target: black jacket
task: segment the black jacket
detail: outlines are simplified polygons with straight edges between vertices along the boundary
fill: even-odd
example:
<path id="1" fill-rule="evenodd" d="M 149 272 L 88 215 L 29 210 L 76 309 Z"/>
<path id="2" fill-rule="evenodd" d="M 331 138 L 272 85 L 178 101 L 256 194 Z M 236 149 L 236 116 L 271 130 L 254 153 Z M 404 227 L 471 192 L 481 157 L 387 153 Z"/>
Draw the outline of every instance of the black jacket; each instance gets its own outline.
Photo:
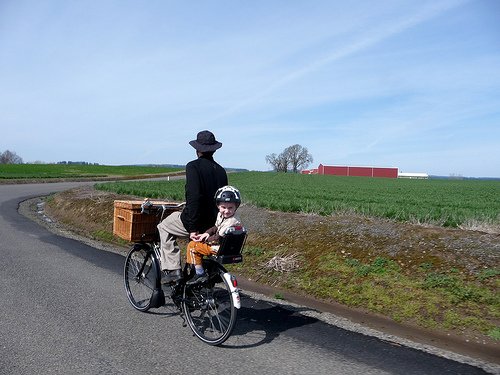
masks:
<path id="1" fill-rule="evenodd" d="M 185 191 L 186 205 L 181 214 L 181 220 L 188 233 L 197 232 L 201 233 L 214 225 L 217 213 L 217 208 L 214 199 L 214 195 L 219 188 L 228 184 L 227 175 L 225 169 L 213 160 L 212 156 L 203 155 L 197 159 L 190 162 L 186 165 L 186 182 Z"/>

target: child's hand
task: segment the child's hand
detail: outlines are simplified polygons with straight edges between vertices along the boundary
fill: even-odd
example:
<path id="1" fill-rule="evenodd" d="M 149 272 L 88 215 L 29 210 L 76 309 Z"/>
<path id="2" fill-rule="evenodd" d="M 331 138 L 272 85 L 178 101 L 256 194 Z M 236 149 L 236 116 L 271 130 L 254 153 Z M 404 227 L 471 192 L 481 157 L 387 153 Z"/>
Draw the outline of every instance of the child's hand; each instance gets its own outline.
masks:
<path id="1" fill-rule="evenodd" d="M 192 232 L 194 233 L 190 233 L 189 238 L 193 241 L 197 242 L 201 241 L 199 239 L 200 235 L 196 232 Z"/>
<path id="2" fill-rule="evenodd" d="M 197 234 L 199 233 L 191 233 L 190 235 L 190 239 L 193 241 L 198 242 L 202 242 L 206 240 L 209 236 L 209 234 L 207 233 Z"/>
<path id="3" fill-rule="evenodd" d="M 208 233 L 203 233 L 199 235 L 199 241 L 202 242 L 206 241 L 208 239 L 209 235 Z"/>

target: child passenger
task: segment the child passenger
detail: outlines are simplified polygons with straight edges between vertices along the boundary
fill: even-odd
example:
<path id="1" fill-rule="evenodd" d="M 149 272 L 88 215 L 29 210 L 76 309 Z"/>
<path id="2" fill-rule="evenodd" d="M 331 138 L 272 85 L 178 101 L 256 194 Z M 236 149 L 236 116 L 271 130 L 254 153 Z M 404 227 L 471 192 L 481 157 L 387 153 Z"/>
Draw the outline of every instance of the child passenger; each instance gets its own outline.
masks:
<path id="1" fill-rule="evenodd" d="M 207 276 L 202 265 L 203 255 L 212 255 L 217 254 L 220 246 L 219 239 L 224 236 L 226 231 L 229 227 L 241 225 L 240 219 L 234 215 L 241 202 L 240 192 L 235 188 L 231 186 L 225 186 L 217 190 L 215 197 L 215 202 L 218 208 L 218 213 L 215 225 L 202 234 L 199 234 L 195 240 L 190 241 L 187 247 L 187 264 L 194 264 L 196 275 L 185 284 L 191 285 L 202 283 L 208 280 Z"/>

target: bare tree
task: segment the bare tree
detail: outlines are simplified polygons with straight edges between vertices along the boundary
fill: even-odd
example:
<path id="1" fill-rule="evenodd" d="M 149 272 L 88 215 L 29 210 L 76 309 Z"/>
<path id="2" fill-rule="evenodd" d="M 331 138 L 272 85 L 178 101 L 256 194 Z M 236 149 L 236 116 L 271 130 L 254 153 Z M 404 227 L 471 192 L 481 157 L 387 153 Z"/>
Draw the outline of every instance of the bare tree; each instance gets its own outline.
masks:
<path id="1" fill-rule="evenodd" d="M 15 152 L 8 150 L 7 150 L 2 153 L 0 153 L 0 164 L 22 164 L 23 162 L 22 158 L 18 156 Z"/>
<path id="2" fill-rule="evenodd" d="M 283 153 L 276 155 L 274 152 L 273 154 L 267 155 L 266 158 L 266 162 L 270 164 L 276 172 L 284 172 L 286 173 L 288 169 L 288 162 L 286 158 Z"/>
<path id="3" fill-rule="evenodd" d="M 309 154 L 308 149 L 300 145 L 296 144 L 288 147 L 281 153 L 278 156 L 274 153 L 266 156 L 266 162 L 270 164 L 276 172 L 287 172 L 290 170 L 296 174 L 300 169 L 306 168 L 309 164 L 313 162 L 313 157 Z"/>
<path id="4" fill-rule="evenodd" d="M 293 173 L 298 173 L 299 169 L 303 169 L 313 162 L 313 158 L 306 148 L 298 144 L 296 144 L 286 148 L 283 152 L 290 166 Z"/>

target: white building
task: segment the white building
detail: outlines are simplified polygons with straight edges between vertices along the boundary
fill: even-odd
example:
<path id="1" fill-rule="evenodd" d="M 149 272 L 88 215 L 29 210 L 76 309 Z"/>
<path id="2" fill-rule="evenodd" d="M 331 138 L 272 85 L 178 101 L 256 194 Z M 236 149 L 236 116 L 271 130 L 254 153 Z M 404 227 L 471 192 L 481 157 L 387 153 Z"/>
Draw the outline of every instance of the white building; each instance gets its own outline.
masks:
<path id="1" fill-rule="evenodd" d="M 417 179 L 428 179 L 429 177 L 430 176 L 426 173 L 407 173 L 399 172 L 398 174 L 398 178 L 402 178 Z"/>

